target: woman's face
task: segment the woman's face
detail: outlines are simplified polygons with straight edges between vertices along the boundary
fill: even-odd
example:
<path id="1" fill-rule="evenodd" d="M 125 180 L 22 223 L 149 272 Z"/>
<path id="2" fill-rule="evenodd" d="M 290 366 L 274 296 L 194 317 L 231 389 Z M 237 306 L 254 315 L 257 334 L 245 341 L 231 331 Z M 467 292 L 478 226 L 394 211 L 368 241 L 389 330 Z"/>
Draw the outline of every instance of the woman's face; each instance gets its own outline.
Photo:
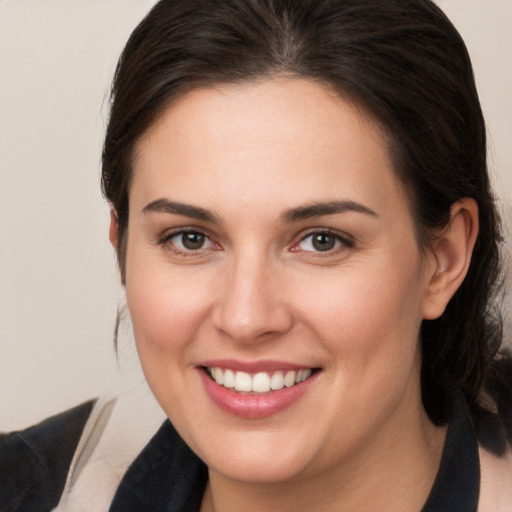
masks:
<path id="1" fill-rule="evenodd" d="M 199 89 L 188 94 L 170 107 L 139 143 L 131 187 L 126 270 L 126 292 L 139 355 L 151 389 L 180 434 L 213 471 L 245 482 L 279 482 L 346 467 L 394 436 L 408 435 L 407 429 L 423 415 L 420 402 L 418 334 L 427 287 L 429 260 L 421 258 L 406 197 L 393 171 L 388 151 L 378 127 L 354 106 L 318 84 L 305 80 L 284 79 Z"/>

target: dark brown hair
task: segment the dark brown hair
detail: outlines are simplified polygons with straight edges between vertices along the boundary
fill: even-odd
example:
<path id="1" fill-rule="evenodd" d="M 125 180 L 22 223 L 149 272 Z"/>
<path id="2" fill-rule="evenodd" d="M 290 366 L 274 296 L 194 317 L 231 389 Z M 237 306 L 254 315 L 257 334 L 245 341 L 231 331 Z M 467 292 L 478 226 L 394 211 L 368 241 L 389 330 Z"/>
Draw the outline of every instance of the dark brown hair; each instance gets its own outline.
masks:
<path id="1" fill-rule="evenodd" d="M 428 0 L 161 0 L 133 32 L 119 60 L 112 89 L 111 111 L 104 145 L 102 182 L 104 193 L 117 214 L 120 233 L 118 255 L 123 281 L 124 275 L 130 184 L 136 143 L 168 105 L 186 91 L 204 85 L 239 82 L 283 75 L 307 78 L 326 84 L 371 113 L 385 130 L 397 174 L 409 192 L 420 245 L 426 245 L 433 228 L 444 226 L 449 218 L 450 206 L 461 197 L 472 197 L 478 203 L 480 230 L 468 275 L 440 319 L 422 322 L 423 363 L 422 378 L 423 399 L 427 411 L 436 424 L 447 421 L 454 388 L 462 388 L 470 407 L 481 442 L 489 444 L 486 425 L 492 425 L 501 432 L 501 442 L 493 449 L 500 452 L 512 435 L 512 365 L 509 356 L 497 355 L 502 343 L 502 324 L 499 302 L 494 300 L 500 286 L 500 224 L 487 173 L 485 128 L 468 53 L 460 35 L 439 8 Z"/>

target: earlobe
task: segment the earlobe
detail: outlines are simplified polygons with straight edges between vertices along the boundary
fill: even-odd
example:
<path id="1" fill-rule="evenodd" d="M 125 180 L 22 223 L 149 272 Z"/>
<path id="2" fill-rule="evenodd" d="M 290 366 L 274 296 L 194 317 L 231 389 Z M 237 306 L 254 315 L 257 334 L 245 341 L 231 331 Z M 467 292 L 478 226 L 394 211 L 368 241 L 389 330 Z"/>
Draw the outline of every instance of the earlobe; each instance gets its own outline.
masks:
<path id="1" fill-rule="evenodd" d="M 429 269 L 428 281 L 423 304 L 423 319 L 435 319 L 442 315 L 449 301 L 462 283 L 468 271 L 474 246 L 478 233 L 478 206 L 472 198 L 463 198 L 452 205 L 450 215 L 450 221 L 435 241 L 432 264 Z"/>
<path id="2" fill-rule="evenodd" d="M 117 251 L 118 247 L 119 233 L 119 227 L 117 215 L 116 211 L 112 208 L 110 211 L 110 218 L 109 235 L 109 239 L 112 246 Z"/>

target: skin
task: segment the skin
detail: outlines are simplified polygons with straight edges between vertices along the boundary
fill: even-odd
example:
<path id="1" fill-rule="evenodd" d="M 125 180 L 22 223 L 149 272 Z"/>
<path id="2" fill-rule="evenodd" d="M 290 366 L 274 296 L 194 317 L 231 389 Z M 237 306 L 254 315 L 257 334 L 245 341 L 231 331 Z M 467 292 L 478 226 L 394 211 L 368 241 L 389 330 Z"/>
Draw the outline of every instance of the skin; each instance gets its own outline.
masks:
<path id="1" fill-rule="evenodd" d="M 186 442 L 208 464 L 210 476 L 202 511 L 315 510 L 378 510 L 385 502 L 391 510 L 419 510 L 427 497 L 438 467 L 445 433 L 430 422 L 421 404 L 419 330 L 422 319 L 438 317 L 465 275 L 477 230 L 476 205 L 466 198 L 452 208 L 452 221 L 425 256 L 418 247 L 407 197 L 395 174 L 380 127 L 361 111 L 323 86 L 304 79 L 279 79 L 193 90 L 168 108 L 138 144 L 131 188 L 126 267 L 126 295 L 141 363 L 152 392 Z M 202 361 L 224 358 L 246 361 L 274 360 L 321 369 L 305 394 L 284 411 L 259 419 L 242 418 L 219 409 L 207 395 L 197 367 Z M 313 203 L 349 201 L 365 208 L 284 220 L 283 213 Z M 215 218 L 203 219 L 147 207 L 161 199 L 202 208 Z M 208 235 L 200 250 L 187 250 L 176 233 L 185 228 Z M 335 248 L 321 253 L 311 244 L 310 231 L 334 234 Z M 113 244 L 117 244 L 117 227 L 113 213 L 110 236 Z"/>

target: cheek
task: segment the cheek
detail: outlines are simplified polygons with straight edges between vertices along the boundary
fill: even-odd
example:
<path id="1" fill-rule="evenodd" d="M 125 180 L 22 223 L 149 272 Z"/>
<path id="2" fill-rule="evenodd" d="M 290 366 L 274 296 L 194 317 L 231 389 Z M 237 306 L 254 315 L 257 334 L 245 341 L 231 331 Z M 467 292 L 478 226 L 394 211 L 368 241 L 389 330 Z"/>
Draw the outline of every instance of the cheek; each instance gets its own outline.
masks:
<path id="1" fill-rule="evenodd" d="M 376 264 L 369 265 L 364 268 L 356 266 L 339 269 L 309 283 L 296 283 L 297 288 L 293 295 L 301 298 L 298 307 L 302 312 L 302 316 L 330 352 L 337 355 L 332 361 L 339 364 L 358 363 L 351 368 L 361 368 L 375 360 L 380 359 L 372 370 L 379 372 L 383 366 L 383 356 L 392 366 L 395 361 L 399 364 L 405 355 L 410 361 L 417 349 L 418 333 L 421 322 L 421 304 L 422 300 L 421 279 L 418 262 L 406 261 L 392 265 L 390 261 L 383 261 L 380 265 Z"/>
<path id="2" fill-rule="evenodd" d="M 183 349 L 190 340 L 194 339 L 208 313 L 210 297 L 210 279 L 199 270 L 193 268 L 174 272 L 168 267 L 132 250 L 127 266 L 126 293 L 128 310 L 132 321 L 137 348 L 143 364 L 146 359 L 157 358 L 164 353 L 171 353 L 175 356 L 181 357 Z"/>
<path id="3" fill-rule="evenodd" d="M 154 338 L 152 342 L 158 342 L 160 337 L 158 333 L 169 330 L 174 333 L 173 338 L 180 338 L 182 333 L 188 329 L 200 311 L 200 297 L 194 296 L 192 300 L 191 294 L 180 293 L 179 286 L 175 283 L 170 286 L 159 286 L 159 282 L 151 286 L 152 281 L 148 280 L 142 283 L 132 282 L 132 286 L 127 286 L 127 304 L 135 329 L 141 330 L 145 338 Z"/>
<path id="4" fill-rule="evenodd" d="M 154 395 L 163 409 L 176 426 L 182 425 L 182 420 L 175 417 L 177 411 L 192 410 L 191 416 L 196 418 L 200 411 L 195 410 L 196 404 L 184 390 L 190 388 L 190 382 L 195 376 L 192 352 L 196 342 L 201 336 L 201 332 L 208 309 L 207 293 L 203 287 L 193 286 L 198 278 L 191 278 L 184 273 L 164 271 L 160 266 L 150 266 L 146 260 L 144 265 L 137 265 L 137 272 L 131 272 L 128 268 L 126 288 L 127 304 L 132 322 L 137 352 L 146 379 Z M 191 426 L 182 427 L 186 433 Z"/>

